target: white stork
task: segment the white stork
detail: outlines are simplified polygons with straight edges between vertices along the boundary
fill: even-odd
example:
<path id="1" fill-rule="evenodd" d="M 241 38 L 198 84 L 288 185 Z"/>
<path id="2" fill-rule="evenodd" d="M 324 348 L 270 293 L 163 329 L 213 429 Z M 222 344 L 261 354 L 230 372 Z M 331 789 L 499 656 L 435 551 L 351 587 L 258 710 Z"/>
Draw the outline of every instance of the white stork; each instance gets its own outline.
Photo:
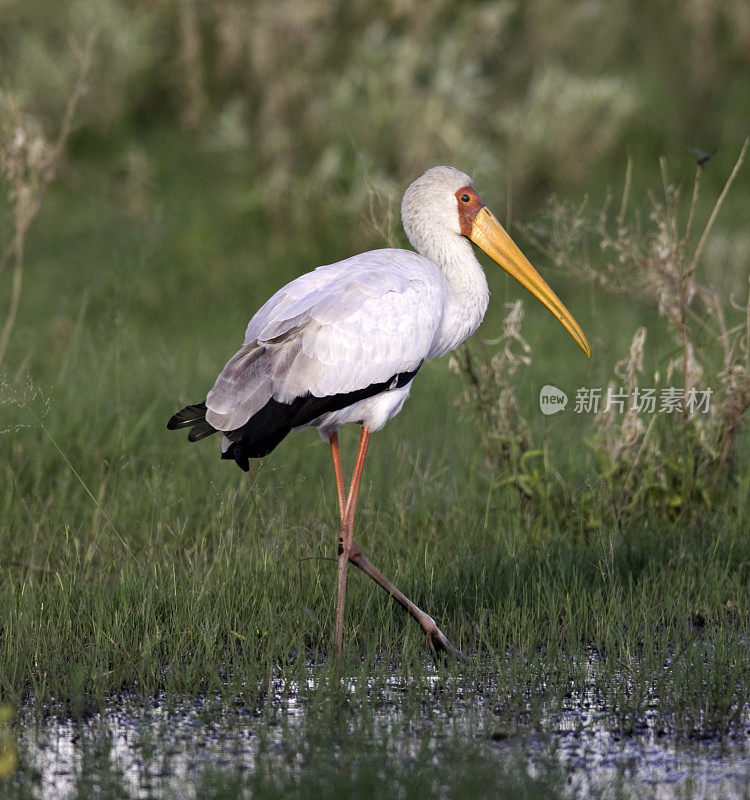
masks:
<path id="1" fill-rule="evenodd" d="M 402 409 L 421 364 L 454 349 L 477 329 L 487 309 L 489 292 L 485 276 L 469 242 L 473 242 L 536 296 L 557 318 L 589 357 L 590 347 L 581 328 L 475 193 L 471 178 L 453 167 L 440 166 L 430 169 L 407 188 L 402 203 L 402 223 L 415 252 L 399 249 L 374 250 L 319 268 L 292 281 L 273 295 L 248 323 L 242 348 L 229 360 L 203 403 L 188 406 L 169 419 L 168 429 L 190 427 L 189 441 L 197 441 L 218 431 L 222 433 L 222 455 L 247 472 L 250 459 L 268 455 L 291 430 L 312 425 L 331 446 L 340 513 L 338 582 L 334 650 L 338 658 L 342 645 L 347 563 L 351 561 L 374 579 L 420 623 L 434 652 L 456 652 L 431 617 L 416 607 L 367 560 L 352 537 L 353 520 L 369 437 Z M 357 423 L 363 427 L 349 492 L 345 494 L 337 431 L 344 423 Z"/>

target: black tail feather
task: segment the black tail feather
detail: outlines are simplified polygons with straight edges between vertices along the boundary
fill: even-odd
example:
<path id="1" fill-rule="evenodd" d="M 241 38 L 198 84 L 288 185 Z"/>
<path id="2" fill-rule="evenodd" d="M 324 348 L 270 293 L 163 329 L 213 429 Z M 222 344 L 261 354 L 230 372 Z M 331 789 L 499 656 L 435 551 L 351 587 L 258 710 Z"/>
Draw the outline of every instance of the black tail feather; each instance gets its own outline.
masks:
<path id="1" fill-rule="evenodd" d="M 296 398 L 288 403 L 282 403 L 272 398 L 241 427 L 231 431 L 225 431 L 224 434 L 232 443 L 222 457 L 229 459 L 233 458 L 243 470 L 248 458 L 260 458 L 271 452 L 286 436 L 293 429 L 308 424 L 326 412 L 337 411 L 362 400 L 392 389 L 404 387 L 413 379 L 422 363 L 415 370 L 396 374 L 387 381 L 372 384 L 362 389 L 323 397 L 318 397 L 308 394 Z"/>
<path id="2" fill-rule="evenodd" d="M 196 422 L 193 426 L 188 436 L 188 440 L 191 442 L 196 442 L 205 438 L 217 432 L 217 429 L 204 420 Z"/>
<path id="3" fill-rule="evenodd" d="M 187 406 L 172 416 L 167 424 L 167 428 L 171 430 L 182 429 L 180 428 L 191 427 L 188 439 L 192 442 L 198 441 L 218 431 L 205 420 L 206 408 L 205 403 L 200 403 Z"/>
<path id="4" fill-rule="evenodd" d="M 205 421 L 206 407 L 205 403 L 201 403 L 187 406 L 172 416 L 167 424 L 167 428 L 172 430 L 191 426 L 201 421 Z"/>

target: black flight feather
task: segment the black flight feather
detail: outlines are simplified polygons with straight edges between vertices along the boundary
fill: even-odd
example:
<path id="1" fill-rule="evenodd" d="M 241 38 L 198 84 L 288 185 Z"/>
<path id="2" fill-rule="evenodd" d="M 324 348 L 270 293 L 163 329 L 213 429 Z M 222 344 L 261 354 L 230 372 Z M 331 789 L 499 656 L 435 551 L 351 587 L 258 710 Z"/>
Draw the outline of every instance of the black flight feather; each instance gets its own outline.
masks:
<path id="1" fill-rule="evenodd" d="M 189 405 L 173 415 L 167 423 L 167 428 L 173 430 L 191 426 L 201 421 L 205 421 L 206 406 L 204 402 L 199 404 Z"/>
<path id="2" fill-rule="evenodd" d="M 240 428 L 222 433 L 232 442 L 222 455 L 222 459 L 233 459 L 242 470 L 249 471 L 249 458 L 260 458 L 271 452 L 286 436 L 291 430 L 309 423 L 326 413 L 340 410 L 360 401 L 392 389 L 401 388 L 411 381 L 421 366 L 421 362 L 413 371 L 398 373 L 386 381 L 370 384 L 366 388 L 319 398 L 308 393 L 286 404 L 272 398 Z M 205 402 L 188 406 L 175 414 L 166 425 L 170 429 L 192 427 L 189 437 L 189 441 L 198 441 L 218 431 L 205 420 L 206 408 Z"/>

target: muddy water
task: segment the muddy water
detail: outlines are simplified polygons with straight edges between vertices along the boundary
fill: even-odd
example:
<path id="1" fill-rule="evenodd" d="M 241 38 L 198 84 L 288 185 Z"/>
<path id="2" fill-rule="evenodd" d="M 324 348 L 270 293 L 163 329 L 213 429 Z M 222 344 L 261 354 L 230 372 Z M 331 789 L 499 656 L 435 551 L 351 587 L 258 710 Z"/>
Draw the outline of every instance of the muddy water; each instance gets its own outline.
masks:
<path id="1" fill-rule="evenodd" d="M 571 693 L 561 709 L 543 715 L 526 728 L 522 720 L 510 730 L 496 728 L 481 696 L 467 696 L 454 685 L 449 709 L 414 702 L 402 677 L 393 677 L 362 693 L 361 679 L 351 681 L 349 706 L 331 731 L 330 710 L 321 712 L 313 677 L 303 687 L 293 681 L 275 680 L 262 709 L 225 708 L 218 699 L 169 700 L 121 697 L 104 711 L 80 723 L 52 716 L 43 721 L 22 714 L 16 729 L 20 776 L 29 795 L 57 800 L 91 794 L 144 798 L 203 797 L 206 776 L 231 776 L 237 791 L 232 795 L 213 792 L 211 796 L 257 796 L 242 780 L 264 770 L 280 775 L 314 769 L 348 752 L 347 764 L 365 762 L 374 742 L 378 758 L 395 765 L 394 781 L 399 781 L 398 765 L 449 760 L 455 743 L 471 747 L 480 760 L 471 763 L 520 766 L 531 785 L 550 776 L 554 796 L 619 798 L 623 797 L 686 798 L 747 799 L 750 795 L 750 719 L 743 719 L 744 729 L 729 737 L 679 742 L 646 718 L 638 731 L 625 736 L 612 730 L 610 711 L 598 705 L 593 695 Z M 450 769 L 452 774 L 461 769 L 463 754 Z M 448 788 L 443 796 L 461 796 Z M 441 795 L 439 780 L 434 794 Z"/>

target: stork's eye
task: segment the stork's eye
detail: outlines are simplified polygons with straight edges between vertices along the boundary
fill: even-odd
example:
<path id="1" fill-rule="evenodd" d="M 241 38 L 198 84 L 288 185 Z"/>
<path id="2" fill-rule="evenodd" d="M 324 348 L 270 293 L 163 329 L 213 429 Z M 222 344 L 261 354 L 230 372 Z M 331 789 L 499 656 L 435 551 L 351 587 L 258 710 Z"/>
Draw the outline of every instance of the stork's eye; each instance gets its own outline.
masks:
<path id="1" fill-rule="evenodd" d="M 471 198 L 470 198 L 469 194 L 465 193 L 460 196 L 460 200 L 464 203 L 469 203 Z"/>

